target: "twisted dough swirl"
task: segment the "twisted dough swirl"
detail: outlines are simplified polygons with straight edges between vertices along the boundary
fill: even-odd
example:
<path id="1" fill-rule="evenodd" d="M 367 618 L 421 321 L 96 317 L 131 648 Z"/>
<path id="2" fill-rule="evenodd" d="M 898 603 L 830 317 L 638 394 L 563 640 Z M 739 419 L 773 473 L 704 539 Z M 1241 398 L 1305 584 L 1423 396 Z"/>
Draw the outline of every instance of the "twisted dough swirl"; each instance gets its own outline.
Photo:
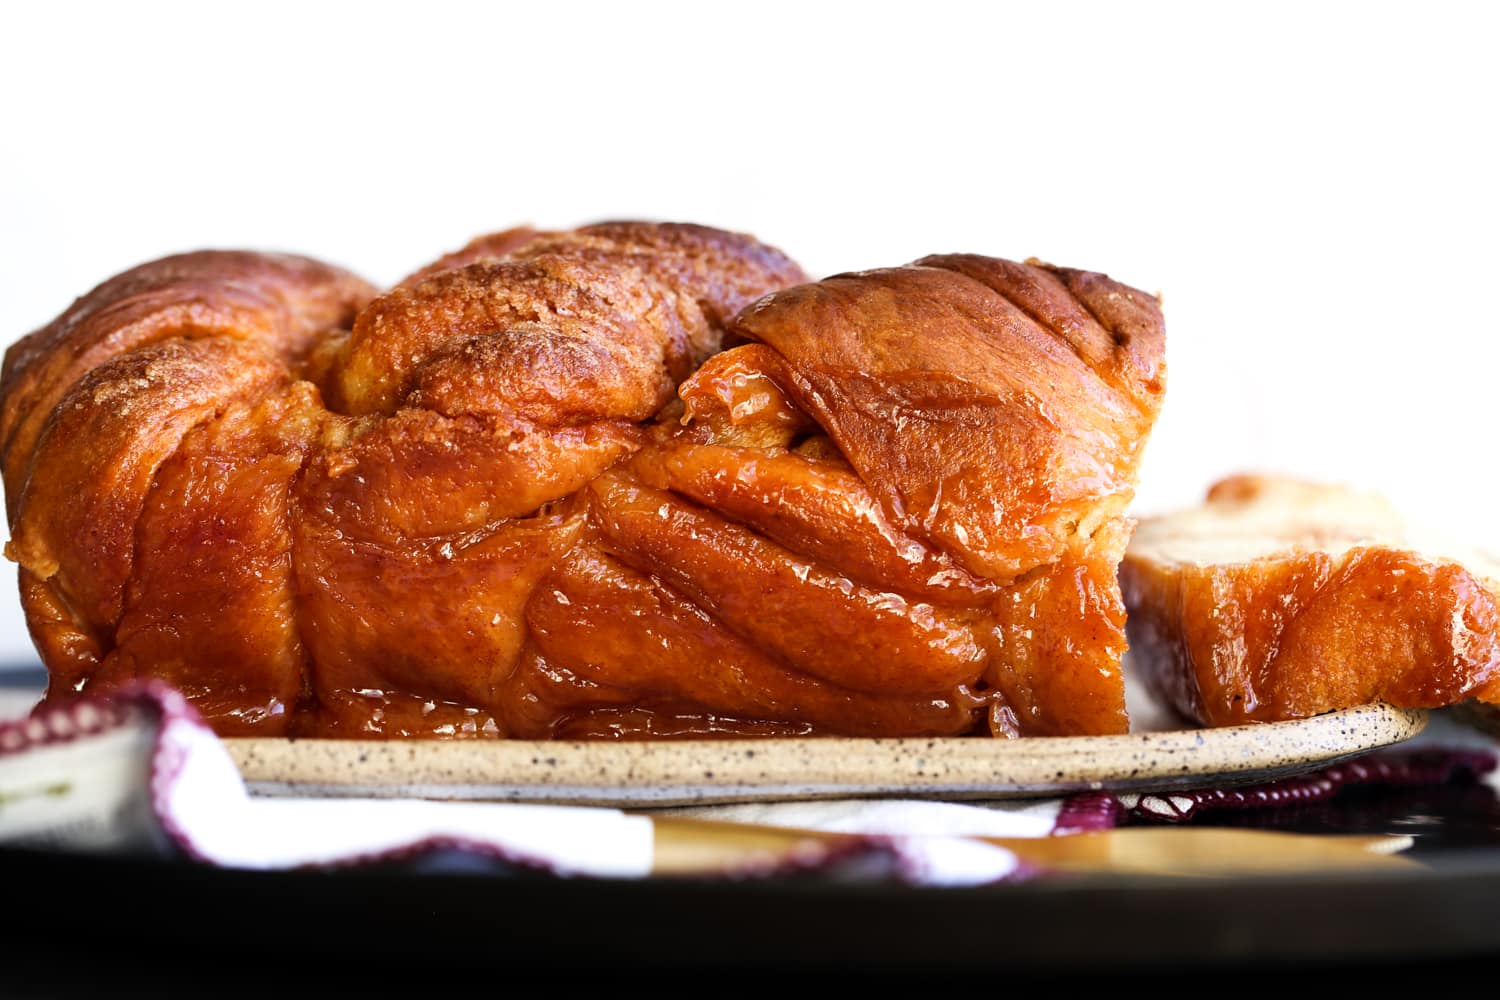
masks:
<path id="1" fill-rule="evenodd" d="M 746 236 L 683 224 L 607 223 L 560 234 L 515 230 L 482 238 L 381 294 L 351 274 L 304 258 L 209 251 L 155 261 L 109 280 L 8 352 L 0 388 L 0 459 L 25 612 L 57 699 L 148 675 L 179 686 L 222 734 L 574 737 L 833 733 L 865 736 L 1124 732 L 1122 611 L 1115 578 L 1140 449 L 1161 402 L 1163 329 L 1156 301 L 1100 275 L 970 255 L 810 282 L 788 258 Z"/>

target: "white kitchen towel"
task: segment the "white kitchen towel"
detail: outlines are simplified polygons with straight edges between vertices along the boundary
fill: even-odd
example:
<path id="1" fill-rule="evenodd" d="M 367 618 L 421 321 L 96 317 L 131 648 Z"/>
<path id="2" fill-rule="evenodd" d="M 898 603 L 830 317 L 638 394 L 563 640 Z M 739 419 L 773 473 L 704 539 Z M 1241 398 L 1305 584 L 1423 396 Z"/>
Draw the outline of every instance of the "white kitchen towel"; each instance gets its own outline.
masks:
<path id="1" fill-rule="evenodd" d="M 639 877 L 649 873 L 654 850 L 651 820 L 615 810 L 413 800 L 257 798 L 250 796 L 224 747 L 179 693 L 148 683 L 114 697 L 41 710 L 26 719 L 0 724 L 0 841 L 61 849 L 140 851 L 176 849 L 200 862 L 244 868 L 350 864 L 393 858 L 440 847 L 454 847 L 565 875 Z"/>

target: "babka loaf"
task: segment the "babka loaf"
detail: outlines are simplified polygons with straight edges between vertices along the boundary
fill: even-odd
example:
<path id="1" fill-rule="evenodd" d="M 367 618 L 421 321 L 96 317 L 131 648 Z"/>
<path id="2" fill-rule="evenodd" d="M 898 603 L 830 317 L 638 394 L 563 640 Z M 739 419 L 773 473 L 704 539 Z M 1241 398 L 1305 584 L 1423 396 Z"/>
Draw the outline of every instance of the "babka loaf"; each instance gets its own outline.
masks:
<path id="1" fill-rule="evenodd" d="M 1212 487 L 1203 507 L 1143 519 L 1120 566 L 1132 659 L 1155 694 L 1187 717 L 1208 725 L 1287 720 L 1380 701 L 1406 708 L 1437 708 L 1469 700 L 1500 704 L 1500 566 L 1484 553 L 1424 535 L 1380 497 L 1341 486 L 1280 477 L 1247 475 L 1225 479 Z"/>
<path id="2" fill-rule="evenodd" d="M 1123 733 L 1123 612 L 1116 576 L 1140 451 L 1163 397 L 1163 324 L 1156 299 L 1093 273 L 959 254 L 811 283 L 787 256 L 747 236 L 690 225 L 620 222 L 550 233 L 519 229 L 480 238 L 382 293 L 347 272 L 300 257 L 205 251 L 149 263 L 108 281 L 8 352 L 0 385 L 0 459 L 25 612 L 57 700 L 150 676 L 178 686 L 223 735 L 584 737 L 823 734 L 866 736 Z"/>

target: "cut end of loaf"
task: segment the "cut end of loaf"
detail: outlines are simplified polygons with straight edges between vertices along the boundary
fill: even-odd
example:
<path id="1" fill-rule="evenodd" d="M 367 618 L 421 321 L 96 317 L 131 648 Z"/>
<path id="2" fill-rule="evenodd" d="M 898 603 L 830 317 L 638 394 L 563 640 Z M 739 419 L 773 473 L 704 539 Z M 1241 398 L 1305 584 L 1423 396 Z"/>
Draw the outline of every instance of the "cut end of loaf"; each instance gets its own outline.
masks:
<path id="1" fill-rule="evenodd" d="M 1152 690 L 1178 710 L 1210 726 L 1300 718 L 1380 700 L 1406 708 L 1438 708 L 1470 698 L 1500 702 L 1500 570 L 1488 554 L 1410 524 L 1382 497 L 1343 486 L 1272 476 L 1237 476 L 1217 483 L 1199 508 L 1142 519 L 1120 568 L 1132 654 Z"/>
<path id="2" fill-rule="evenodd" d="M 1201 567 L 1245 564 L 1264 560 L 1293 559 L 1314 551 L 1340 558 L 1357 547 L 1375 547 L 1403 551 L 1426 561 L 1458 564 L 1500 588 L 1500 558 L 1428 526 L 1408 521 L 1383 495 L 1342 484 L 1320 482 L 1284 476 L 1244 474 L 1224 478 L 1209 487 L 1205 503 L 1198 507 L 1140 520 L 1130 549 L 1131 556 L 1167 564 L 1184 564 Z"/>

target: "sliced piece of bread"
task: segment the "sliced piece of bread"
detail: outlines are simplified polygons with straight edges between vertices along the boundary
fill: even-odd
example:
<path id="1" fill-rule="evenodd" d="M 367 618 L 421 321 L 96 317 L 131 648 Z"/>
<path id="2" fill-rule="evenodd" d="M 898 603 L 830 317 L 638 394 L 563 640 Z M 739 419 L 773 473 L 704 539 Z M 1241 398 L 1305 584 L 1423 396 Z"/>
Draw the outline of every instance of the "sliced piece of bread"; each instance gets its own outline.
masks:
<path id="1" fill-rule="evenodd" d="M 1379 701 L 1410 708 L 1437 708 L 1468 700 L 1500 704 L 1500 563 L 1486 554 L 1430 536 L 1412 527 L 1382 498 L 1343 487 L 1278 477 L 1245 475 L 1215 483 L 1199 508 L 1142 519 L 1120 568 L 1131 658 L 1150 690 L 1177 710 L 1207 726 L 1286 720 Z"/>

